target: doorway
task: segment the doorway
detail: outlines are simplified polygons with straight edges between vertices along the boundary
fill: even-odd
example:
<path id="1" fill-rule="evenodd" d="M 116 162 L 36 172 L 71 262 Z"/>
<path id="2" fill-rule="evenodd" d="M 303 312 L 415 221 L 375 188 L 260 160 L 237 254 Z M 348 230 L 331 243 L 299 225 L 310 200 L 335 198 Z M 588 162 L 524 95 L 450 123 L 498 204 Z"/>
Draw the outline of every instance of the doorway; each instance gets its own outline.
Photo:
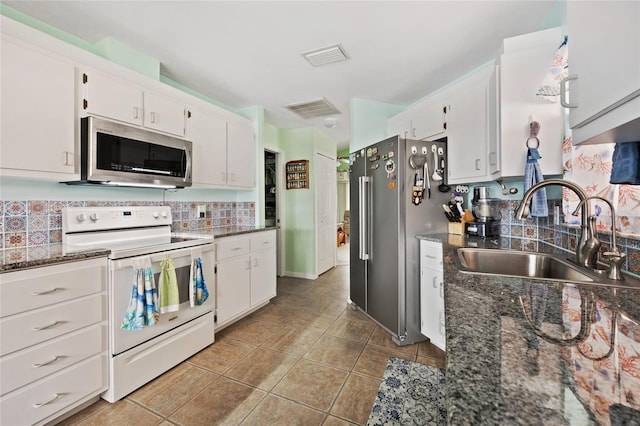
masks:
<path id="1" fill-rule="evenodd" d="M 282 237 L 282 229 L 283 223 L 281 222 L 282 200 L 282 195 L 280 190 L 284 181 L 284 173 L 283 175 L 284 166 L 281 162 L 283 157 L 279 151 L 264 150 L 264 155 L 264 219 L 264 223 L 266 227 L 276 227 L 277 274 L 277 276 L 282 276 L 284 268 L 284 241 Z"/>

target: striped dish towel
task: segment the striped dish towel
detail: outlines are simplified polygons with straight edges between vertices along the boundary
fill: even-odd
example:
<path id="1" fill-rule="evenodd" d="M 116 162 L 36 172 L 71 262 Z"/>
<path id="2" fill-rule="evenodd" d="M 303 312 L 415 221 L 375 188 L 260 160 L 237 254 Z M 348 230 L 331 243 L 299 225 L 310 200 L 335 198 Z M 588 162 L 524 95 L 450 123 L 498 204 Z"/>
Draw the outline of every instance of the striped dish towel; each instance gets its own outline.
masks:
<path id="1" fill-rule="evenodd" d="M 527 160 L 525 165 L 524 178 L 524 192 L 528 191 L 532 186 L 544 180 L 544 177 L 538 163 L 538 158 L 541 158 L 536 148 L 529 148 L 527 155 Z M 539 188 L 533 195 L 529 208 L 530 216 L 535 217 L 544 217 L 548 216 L 548 209 L 546 192 L 546 188 Z"/>

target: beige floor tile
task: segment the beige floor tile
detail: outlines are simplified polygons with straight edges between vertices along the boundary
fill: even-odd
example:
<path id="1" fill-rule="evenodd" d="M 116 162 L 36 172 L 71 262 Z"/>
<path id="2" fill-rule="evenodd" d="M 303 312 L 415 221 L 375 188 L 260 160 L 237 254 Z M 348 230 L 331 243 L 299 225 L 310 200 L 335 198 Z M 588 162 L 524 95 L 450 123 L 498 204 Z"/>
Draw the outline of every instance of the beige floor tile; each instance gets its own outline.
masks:
<path id="1" fill-rule="evenodd" d="M 365 376 L 354 374 L 350 374 L 344 386 L 334 404 L 331 410 L 331 414 L 351 421 L 358 424 L 366 424 L 380 385 L 380 380 Z"/>
<path id="2" fill-rule="evenodd" d="M 342 419 L 332 416 L 327 416 L 323 424 L 323 426 L 350 426 L 356 424 Z"/>
<path id="3" fill-rule="evenodd" d="M 342 386 L 347 376 L 347 372 L 330 367 L 318 364 L 302 359 L 299 363 L 295 365 L 283 379 L 276 385 L 272 391 L 274 393 L 326 412 L 331 406 Z"/>
<path id="4" fill-rule="evenodd" d="M 345 310 L 340 316 L 341 319 L 346 319 L 359 320 L 363 321 L 372 322 L 371 321 L 364 312 L 360 311 L 359 309 L 355 309 L 351 307 L 353 305 L 348 305 L 348 309 Z"/>
<path id="5" fill-rule="evenodd" d="M 439 360 L 446 360 L 446 353 L 436 346 L 429 342 L 425 341 L 418 344 L 418 350 L 417 355 L 421 357 L 425 357 L 434 359 Z"/>
<path id="6" fill-rule="evenodd" d="M 107 406 L 75 423 L 72 417 L 59 424 L 63 425 L 94 426 L 118 426 L 130 424 L 134 418 L 136 426 L 155 426 L 160 424 L 163 420 L 161 417 L 141 407 L 130 401 L 124 399 L 112 404 L 107 403 Z M 75 416 L 81 415 L 84 411 L 82 411 Z"/>
<path id="7" fill-rule="evenodd" d="M 326 334 L 338 337 L 354 340 L 361 342 L 367 342 L 376 325 L 369 321 L 347 319 L 342 316 L 336 320 L 326 332 Z"/>
<path id="8" fill-rule="evenodd" d="M 228 337 L 254 345 L 258 346 L 263 343 L 271 336 L 281 329 L 280 325 L 262 321 L 252 320 L 241 321 L 241 320 L 216 334 L 216 338 L 221 337 Z"/>
<path id="9" fill-rule="evenodd" d="M 258 348 L 225 373 L 225 376 L 265 390 L 271 390 L 275 385 L 291 368 L 300 358 L 284 353 L 266 349 Z"/>
<path id="10" fill-rule="evenodd" d="M 320 332 L 313 330 L 308 330 L 301 328 L 290 326 L 285 326 L 280 331 L 269 338 L 262 346 L 263 347 L 296 355 L 301 356 L 311 348 L 321 336 Z"/>
<path id="11" fill-rule="evenodd" d="M 289 318 L 294 311 L 291 307 L 284 305 L 270 304 L 247 316 L 248 320 L 266 322 L 282 326 L 290 323 Z"/>
<path id="12" fill-rule="evenodd" d="M 187 363 L 184 363 L 179 365 L 132 393 L 127 398 L 165 417 L 169 415 L 196 395 L 198 389 L 202 389 L 215 380 L 220 377 L 219 375 Z"/>
<path id="13" fill-rule="evenodd" d="M 380 327 L 376 326 L 367 344 L 371 344 L 396 350 L 403 352 L 405 355 L 405 359 L 414 361 L 417 354 L 418 344 L 414 344 L 403 346 L 399 346 L 392 340 L 391 336 L 387 331 Z"/>
<path id="14" fill-rule="evenodd" d="M 192 426 L 230 424 L 239 424 L 248 413 L 257 406 L 266 394 L 265 392 L 243 384 L 222 377 L 202 390 L 198 395 L 170 416 L 168 420 L 179 425 Z"/>
<path id="15" fill-rule="evenodd" d="M 303 426 L 321 425 L 326 414 L 302 405 L 295 402 L 272 395 L 268 395 L 252 413 L 247 418 L 242 424 L 245 425 L 268 426 L 266 425 L 281 426 L 285 425 L 290 426 L 298 425 Z"/>
<path id="16" fill-rule="evenodd" d="M 333 315 L 313 314 L 303 310 L 294 312 L 290 317 L 290 324 L 294 325 L 297 327 L 302 327 L 315 330 L 322 332 L 326 331 L 334 322 L 338 316 Z"/>
<path id="17" fill-rule="evenodd" d="M 381 347 L 373 345 L 366 345 L 362 353 L 358 359 L 352 371 L 374 377 L 375 378 L 382 378 L 387 364 L 390 357 L 395 357 L 397 358 L 408 359 L 405 353 L 396 349 Z"/>
<path id="18" fill-rule="evenodd" d="M 217 339 L 213 344 L 199 352 L 188 360 L 188 362 L 219 374 L 223 374 L 225 372 L 257 347 L 252 345 L 226 337 Z"/>
<path id="19" fill-rule="evenodd" d="M 304 358 L 327 365 L 347 370 L 351 370 L 364 347 L 364 343 L 332 336 L 323 335 L 309 351 L 304 356 Z"/>

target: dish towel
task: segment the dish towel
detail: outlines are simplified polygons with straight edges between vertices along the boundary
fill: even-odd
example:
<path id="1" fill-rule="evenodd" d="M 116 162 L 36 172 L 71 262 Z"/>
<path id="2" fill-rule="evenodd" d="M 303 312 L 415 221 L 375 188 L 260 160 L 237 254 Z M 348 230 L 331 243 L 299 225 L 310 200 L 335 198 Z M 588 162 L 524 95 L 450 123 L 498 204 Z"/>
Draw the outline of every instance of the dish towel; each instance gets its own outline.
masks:
<path id="1" fill-rule="evenodd" d="M 189 291 L 190 293 L 190 306 L 194 307 L 203 303 L 208 299 L 209 294 L 204 277 L 201 256 L 202 258 L 202 249 L 195 248 L 191 250 L 192 263 L 191 267 Z"/>
<path id="2" fill-rule="evenodd" d="M 161 270 L 159 282 L 160 292 L 160 313 L 174 312 L 179 310 L 179 292 L 177 278 L 173 259 L 167 254 L 161 263 Z"/>
<path id="3" fill-rule="evenodd" d="M 560 81 L 569 75 L 568 70 L 568 50 L 567 48 L 568 38 L 566 35 L 553 57 L 552 62 L 547 72 L 536 93 L 537 96 L 550 98 L 554 100 L 560 95 Z"/>
<path id="4" fill-rule="evenodd" d="M 527 159 L 525 166 L 524 177 L 524 192 L 528 191 L 532 186 L 544 180 L 538 161 L 541 156 L 536 148 L 528 148 Z M 546 188 L 539 188 L 533 195 L 529 208 L 530 216 L 535 217 L 544 217 L 548 216 L 548 209 L 546 192 Z"/>
<path id="5" fill-rule="evenodd" d="M 149 257 L 134 260 L 134 265 L 133 282 L 131 296 L 129 303 L 121 328 L 125 330 L 140 330 L 147 326 L 153 326 L 159 321 L 158 302 L 158 294 Z"/>
<path id="6" fill-rule="evenodd" d="M 640 142 L 626 142 L 624 143 L 616 143 L 615 146 L 612 159 L 612 169 L 610 183 L 615 184 L 627 184 L 636 185 L 640 184 Z"/>

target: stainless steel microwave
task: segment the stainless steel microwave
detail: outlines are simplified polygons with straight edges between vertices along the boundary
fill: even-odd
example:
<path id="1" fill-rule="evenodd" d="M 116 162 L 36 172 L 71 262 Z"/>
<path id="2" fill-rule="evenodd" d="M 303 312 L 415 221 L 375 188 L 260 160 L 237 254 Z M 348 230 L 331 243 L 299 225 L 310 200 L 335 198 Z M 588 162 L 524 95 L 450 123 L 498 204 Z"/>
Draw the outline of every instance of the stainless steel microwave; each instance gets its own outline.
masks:
<path id="1" fill-rule="evenodd" d="M 81 119 L 81 144 L 80 148 L 81 172 L 81 183 L 108 184 L 106 185 L 170 188 L 179 188 L 191 186 L 192 180 L 192 142 L 91 116 Z"/>

